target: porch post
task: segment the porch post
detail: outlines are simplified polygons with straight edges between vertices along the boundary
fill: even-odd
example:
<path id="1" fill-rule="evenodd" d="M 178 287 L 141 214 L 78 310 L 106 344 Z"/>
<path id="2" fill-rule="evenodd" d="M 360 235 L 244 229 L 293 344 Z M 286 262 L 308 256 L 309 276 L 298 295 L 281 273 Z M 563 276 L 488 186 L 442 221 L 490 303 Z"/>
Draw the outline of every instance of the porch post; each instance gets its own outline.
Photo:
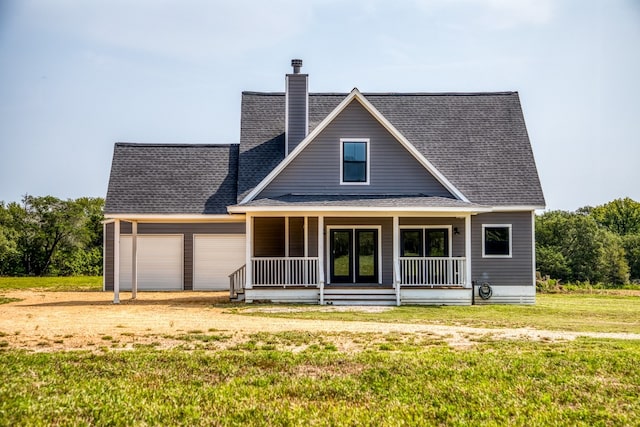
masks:
<path id="1" fill-rule="evenodd" d="M 132 283 L 132 293 L 131 298 L 136 300 L 137 296 L 137 289 L 138 285 L 137 276 L 137 228 L 138 224 L 137 221 L 132 221 Z"/>
<path id="2" fill-rule="evenodd" d="M 400 251 L 399 220 L 399 216 L 393 216 L 393 284 L 396 291 L 396 305 L 400 307 L 400 261 L 399 259 Z"/>
<path id="3" fill-rule="evenodd" d="M 114 237 L 113 260 L 114 288 L 114 297 L 113 304 L 120 304 L 119 294 L 119 290 L 120 260 L 120 220 L 116 219 L 114 222 Z"/>
<path id="4" fill-rule="evenodd" d="M 319 215 L 318 218 L 318 269 L 319 287 L 320 305 L 324 305 L 324 284 L 325 280 L 324 273 L 324 267 L 325 263 L 324 258 L 324 217 Z"/>
<path id="5" fill-rule="evenodd" d="M 471 214 L 468 214 L 465 218 L 465 269 L 466 269 L 465 273 L 466 287 L 468 288 L 472 288 L 472 292 L 473 292 L 471 276 L 472 272 L 471 267 Z"/>
<path id="6" fill-rule="evenodd" d="M 253 276 L 252 271 L 252 265 L 253 243 L 253 218 L 250 213 L 246 214 L 245 222 L 246 232 L 245 236 L 246 242 L 246 252 L 245 256 L 246 260 L 246 268 L 245 289 L 252 289 L 252 280 Z"/>

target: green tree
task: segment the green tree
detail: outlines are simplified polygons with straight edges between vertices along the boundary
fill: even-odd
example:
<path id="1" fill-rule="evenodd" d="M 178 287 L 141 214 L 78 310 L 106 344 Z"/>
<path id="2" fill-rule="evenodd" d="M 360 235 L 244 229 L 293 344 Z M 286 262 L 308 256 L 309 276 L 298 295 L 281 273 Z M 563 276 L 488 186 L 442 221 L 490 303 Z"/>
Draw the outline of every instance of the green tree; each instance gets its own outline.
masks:
<path id="1" fill-rule="evenodd" d="M 627 197 L 623 199 L 617 199 L 603 205 L 595 207 L 591 210 L 590 214 L 597 222 L 618 235 L 623 236 L 630 234 L 636 234 L 640 233 L 640 203 L 633 200 Z"/>
<path id="2" fill-rule="evenodd" d="M 640 281 L 640 234 L 630 234 L 623 237 L 623 247 L 624 245 L 626 259 L 629 266 L 631 279 L 635 281 Z"/>
<path id="3" fill-rule="evenodd" d="M 78 274 L 100 274 L 102 270 L 102 212 L 104 201 L 98 198 L 82 198 L 75 200 L 61 200 L 52 196 L 36 197 L 26 195 L 20 203 L 1 204 L 0 215 L 0 274 L 11 275 Z"/>
<path id="4" fill-rule="evenodd" d="M 11 271 L 11 265 L 18 254 L 17 247 L 16 238 L 10 214 L 8 209 L 3 202 L 0 202 L 0 275 L 6 274 Z"/>
<path id="5" fill-rule="evenodd" d="M 560 280 L 567 281 L 573 276 L 567 260 L 562 253 L 559 248 L 552 246 L 542 246 L 538 244 L 536 251 L 536 256 L 537 270 L 541 272 L 543 275 Z"/>
<path id="6" fill-rule="evenodd" d="M 621 239 L 598 224 L 595 220 L 587 211 L 576 213 L 561 211 L 551 211 L 536 217 L 536 235 L 537 269 L 543 275 L 548 275 L 553 278 L 569 281 L 587 281 L 595 283 L 602 282 L 619 285 L 627 282 L 629 277 L 629 269 L 626 259 Z"/>
<path id="7" fill-rule="evenodd" d="M 69 275 L 101 275 L 103 266 L 102 259 L 103 231 L 102 221 L 103 217 L 104 199 L 100 198 L 90 198 L 84 197 L 68 202 L 74 204 L 82 219 L 84 225 L 77 232 L 76 237 L 77 241 L 77 245 L 67 245 L 60 250 L 54 260 L 53 264 L 56 274 Z"/>
<path id="8" fill-rule="evenodd" d="M 597 237 L 602 243 L 602 250 L 597 270 L 599 271 L 598 281 L 608 284 L 617 285 L 622 285 L 629 282 L 629 266 L 625 257 L 625 250 L 623 246 L 621 237 L 613 233 L 606 230 L 600 230 Z"/>

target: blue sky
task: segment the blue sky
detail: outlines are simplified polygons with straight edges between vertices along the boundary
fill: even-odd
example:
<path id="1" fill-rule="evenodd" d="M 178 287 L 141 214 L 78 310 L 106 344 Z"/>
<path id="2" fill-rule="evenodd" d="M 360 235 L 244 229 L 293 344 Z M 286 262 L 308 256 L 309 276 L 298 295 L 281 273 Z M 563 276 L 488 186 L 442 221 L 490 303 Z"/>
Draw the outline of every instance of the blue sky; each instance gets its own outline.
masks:
<path id="1" fill-rule="evenodd" d="M 349 92 L 354 86 L 365 92 L 519 91 L 548 208 L 570 210 L 627 196 L 640 201 L 640 2 L 636 0 L 399 0 L 311 1 L 289 0 L 261 1 L 151 0 L 0 0 L 0 201 L 18 201 L 24 193 L 69 198 L 105 195 L 114 142 L 231 143 L 239 140 L 241 90 L 282 91 L 291 58 L 302 58 L 312 92 Z"/>

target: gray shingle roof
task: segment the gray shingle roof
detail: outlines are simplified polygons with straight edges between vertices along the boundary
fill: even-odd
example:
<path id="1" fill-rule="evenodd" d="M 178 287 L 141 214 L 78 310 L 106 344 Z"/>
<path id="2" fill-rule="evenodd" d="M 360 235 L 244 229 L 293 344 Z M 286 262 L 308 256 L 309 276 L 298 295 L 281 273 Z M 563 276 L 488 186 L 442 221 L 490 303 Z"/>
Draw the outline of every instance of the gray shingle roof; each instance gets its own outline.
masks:
<path id="1" fill-rule="evenodd" d="M 444 176 L 472 202 L 492 206 L 510 205 L 543 206 L 545 203 L 517 92 L 500 92 L 496 93 L 444 94 L 415 93 L 411 94 L 363 94 Z M 240 145 L 238 201 L 242 200 L 284 157 L 284 93 L 271 93 L 244 92 L 242 102 L 241 141 Z M 309 94 L 309 127 L 311 132 L 348 94 Z"/>
<path id="2" fill-rule="evenodd" d="M 256 199 L 244 204 L 236 205 L 237 207 L 332 207 L 367 208 L 371 207 L 376 208 L 464 208 L 472 210 L 482 208 L 479 204 L 470 203 L 455 199 L 435 196 L 415 195 L 417 196 L 395 195 L 362 195 L 358 196 L 334 195 L 288 195 L 280 196 L 280 197 Z"/>
<path id="3" fill-rule="evenodd" d="M 135 144 L 115 143 L 110 179 L 105 206 L 105 214 L 227 214 L 226 206 L 236 204 L 238 145 Z"/>

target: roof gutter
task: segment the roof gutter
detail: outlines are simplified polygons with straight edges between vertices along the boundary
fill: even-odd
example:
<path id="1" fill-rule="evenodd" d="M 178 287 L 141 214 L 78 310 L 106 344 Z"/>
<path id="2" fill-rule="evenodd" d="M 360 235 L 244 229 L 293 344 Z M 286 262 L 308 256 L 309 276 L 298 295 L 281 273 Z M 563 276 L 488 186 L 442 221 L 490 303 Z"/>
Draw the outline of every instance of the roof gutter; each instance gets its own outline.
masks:
<path id="1" fill-rule="evenodd" d="M 480 213 L 491 212 L 493 208 L 477 206 L 479 207 L 381 207 L 365 206 L 361 207 L 339 206 L 249 206 L 237 205 L 227 207 L 229 212 L 233 214 L 240 213 L 279 212 L 351 212 L 355 213 L 362 212 L 366 213 L 371 212 L 401 212 L 440 213 Z"/>
<path id="2" fill-rule="evenodd" d="M 113 220 L 138 221 L 141 222 L 201 222 L 244 221 L 244 215 L 240 214 L 156 214 L 105 214 L 105 223 L 113 222 Z"/>

